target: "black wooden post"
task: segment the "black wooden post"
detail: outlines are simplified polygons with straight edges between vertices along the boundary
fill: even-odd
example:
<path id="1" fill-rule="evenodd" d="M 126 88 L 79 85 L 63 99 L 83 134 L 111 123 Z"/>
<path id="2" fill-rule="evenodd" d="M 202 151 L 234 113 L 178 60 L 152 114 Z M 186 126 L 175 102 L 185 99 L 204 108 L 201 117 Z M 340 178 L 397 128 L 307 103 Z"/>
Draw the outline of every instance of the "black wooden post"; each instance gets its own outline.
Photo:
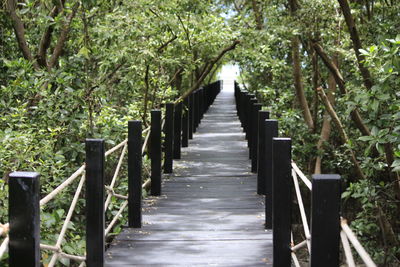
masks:
<path id="1" fill-rule="evenodd" d="M 312 175 L 312 200 L 311 223 L 311 267 L 325 266 L 328 267 L 335 267 L 339 266 L 339 248 L 340 226 L 340 176 L 336 174 L 326 174 L 322 175 Z"/>
<path id="2" fill-rule="evenodd" d="M 201 117 L 200 110 L 200 90 L 197 90 L 195 93 L 195 128 L 197 132 L 197 127 L 199 126 L 200 122 L 200 115 Z"/>
<path id="3" fill-rule="evenodd" d="M 128 124 L 128 226 L 135 228 L 141 228 L 142 224 L 141 202 L 142 198 L 142 125 L 141 121 L 129 121 Z"/>
<path id="4" fill-rule="evenodd" d="M 180 102 L 175 106 L 174 121 L 174 133 L 173 152 L 173 158 L 176 159 L 180 159 L 181 157 L 181 140 L 182 134 L 181 136 L 182 130 L 182 106 L 183 106 L 182 102 Z"/>
<path id="5" fill-rule="evenodd" d="M 168 103 L 166 104 L 165 125 L 165 152 L 164 169 L 164 173 L 172 173 L 173 171 L 173 154 L 174 132 L 174 104 L 172 103 Z"/>
<path id="6" fill-rule="evenodd" d="M 273 212 L 273 266 L 278 267 L 291 267 L 291 249 L 290 245 L 291 241 L 291 190 L 292 186 L 291 169 L 291 138 L 273 138 L 273 145 Z"/>
<path id="7" fill-rule="evenodd" d="M 266 151 L 265 146 L 265 120 L 270 118 L 269 117 L 269 111 L 259 111 L 258 114 L 258 146 L 257 151 L 258 155 L 257 157 L 258 163 L 257 165 L 258 169 L 257 174 L 258 172 L 257 179 L 257 193 L 261 195 L 261 194 L 265 194 L 265 189 L 266 185 L 265 180 L 266 164 L 265 155 Z"/>
<path id="8" fill-rule="evenodd" d="M 247 132 L 248 121 L 246 113 L 248 112 L 247 107 L 249 99 L 249 92 L 245 91 L 244 90 L 244 95 L 242 99 L 242 119 L 243 123 L 242 124 L 244 132 Z M 247 133 L 246 135 L 246 141 L 247 139 Z"/>
<path id="9" fill-rule="evenodd" d="M 251 165 L 251 172 L 256 173 L 258 169 L 257 167 L 258 161 L 258 156 L 257 158 L 258 150 L 258 113 L 261 109 L 263 105 L 259 103 L 255 103 L 253 106 L 252 113 L 253 121 L 252 138 L 252 146 Z"/>
<path id="10" fill-rule="evenodd" d="M 151 110 L 151 118 L 150 147 L 151 169 L 151 195 L 157 196 L 161 195 L 161 158 L 162 154 L 161 149 L 161 110 Z"/>
<path id="11" fill-rule="evenodd" d="M 199 104 L 198 94 L 198 90 L 194 92 L 193 91 L 193 96 L 194 100 L 193 105 L 194 112 L 193 113 L 193 132 L 195 133 L 197 129 L 198 124 L 198 120 Z"/>
<path id="12" fill-rule="evenodd" d="M 266 208 L 265 221 L 266 219 L 265 225 L 266 229 L 272 229 L 272 215 L 273 201 L 272 197 L 273 175 L 273 138 L 278 136 L 278 120 L 265 120 L 264 126 L 265 132 L 265 210 Z"/>
<path id="13" fill-rule="evenodd" d="M 184 100 L 184 110 L 182 118 L 182 147 L 188 147 L 189 131 L 189 99 L 187 96 Z"/>
<path id="14" fill-rule="evenodd" d="M 253 110 L 255 109 L 254 106 L 257 102 L 257 99 L 255 98 L 251 98 L 249 104 L 248 109 L 248 113 L 246 113 L 247 118 L 248 117 L 249 123 L 248 132 L 245 134 L 247 134 L 249 151 L 249 159 L 252 159 L 253 153 L 253 141 L 255 128 L 254 126 L 257 121 L 257 117 L 253 117 Z"/>
<path id="15" fill-rule="evenodd" d="M 250 93 L 246 93 L 245 95 L 243 109 L 243 116 L 245 137 L 248 142 L 249 142 L 248 138 L 249 124 L 249 115 L 250 113 L 249 108 L 251 96 Z"/>
<path id="16" fill-rule="evenodd" d="M 39 208 L 40 194 L 39 190 L 40 185 L 39 180 L 40 175 L 35 172 L 12 172 L 9 176 L 9 223 L 10 227 L 9 236 L 9 266 L 12 267 L 26 266 L 31 267 L 40 267 L 40 206 Z"/>
<path id="17" fill-rule="evenodd" d="M 100 139 L 86 139 L 86 265 L 89 267 L 98 267 L 104 266 L 105 236 L 105 223 L 104 200 L 104 163 L 105 157 L 104 140 Z"/>
<path id="18" fill-rule="evenodd" d="M 206 87 L 204 91 L 204 98 L 203 96 L 204 102 L 204 112 L 205 114 L 208 109 L 209 105 L 210 94 L 212 89 L 212 85 L 211 87 L 210 85 Z"/>
<path id="19" fill-rule="evenodd" d="M 199 124 L 201 120 L 203 118 L 204 112 L 204 88 L 201 88 L 199 91 Z"/>
<path id="20" fill-rule="evenodd" d="M 194 125 L 194 95 L 192 92 L 189 96 L 189 139 L 193 139 Z"/>

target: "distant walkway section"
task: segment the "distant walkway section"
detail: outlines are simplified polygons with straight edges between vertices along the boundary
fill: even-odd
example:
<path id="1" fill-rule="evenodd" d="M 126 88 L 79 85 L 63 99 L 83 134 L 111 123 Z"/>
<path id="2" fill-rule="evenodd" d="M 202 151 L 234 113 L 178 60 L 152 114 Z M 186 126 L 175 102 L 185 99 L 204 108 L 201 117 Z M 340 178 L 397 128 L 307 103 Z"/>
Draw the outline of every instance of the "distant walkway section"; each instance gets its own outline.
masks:
<path id="1" fill-rule="evenodd" d="M 106 266 L 272 266 L 272 233 L 264 229 L 264 208 L 263 197 L 256 194 L 256 177 L 250 173 L 250 165 L 247 146 L 236 112 L 233 91 L 233 83 L 225 82 L 223 89 L 205 115 L 188 147 L 182 149 L 182 159 L 174 162 L 174 175 L 164 178 L 162 197 L 153 197 L 146 199 L 143 217 L 143 227 L 139 229 L 125 229 L 114 241 L 106 253 Z"/>

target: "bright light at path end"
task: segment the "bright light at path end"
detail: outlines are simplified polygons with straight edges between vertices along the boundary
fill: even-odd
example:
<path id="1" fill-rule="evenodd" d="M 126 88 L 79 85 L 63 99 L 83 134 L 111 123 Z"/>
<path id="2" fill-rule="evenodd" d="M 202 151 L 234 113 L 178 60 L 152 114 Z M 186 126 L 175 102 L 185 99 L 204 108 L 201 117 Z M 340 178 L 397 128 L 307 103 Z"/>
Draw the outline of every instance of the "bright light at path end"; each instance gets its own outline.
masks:
<path id="1" fill-rule="evenodd" d="M 223 66 L 222 69 L 218 75 L 218 79 L 223 80 L 237 80 L 240 71 L 238 66 L 233 64 L 227 64 Z"/>

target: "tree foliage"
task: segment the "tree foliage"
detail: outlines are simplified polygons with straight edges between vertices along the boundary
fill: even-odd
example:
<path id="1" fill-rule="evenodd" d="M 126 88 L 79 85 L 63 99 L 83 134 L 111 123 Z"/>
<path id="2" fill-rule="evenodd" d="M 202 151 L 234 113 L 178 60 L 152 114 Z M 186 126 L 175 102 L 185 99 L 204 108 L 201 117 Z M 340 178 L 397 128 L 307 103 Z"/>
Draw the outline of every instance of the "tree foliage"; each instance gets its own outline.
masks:
<path id="1" fill-rule="evenodd" d="M 340 173 L 343 178 L 343 215 L 351 220 L 351 224 L 376 261 L 383 266 L 397 265 L 400 259 L 399 240 L 400 227 L 398 219 L 400 208 L 399 166 L 400 162 L 399 115 L 400 100 L 398 91 L 399 81 L 399 17 L 400 5 L 395 1 L 349 1 L 345 0 L 331 1 L 270 0 L 266 1 L 224 1 L 231 13 L 230 24 L 241 33 L 242 45 L 232 56 L 240 67 L 243 85 L 256 94 L 279 120 L 281 134 L 292 137 L 294 146 L 294 159 L 312 174 L 316 171 L 327 173 Z M 317 89 L 325 91 L 333 113 L 327 112 L 327 107 L 319 97 Z M 341 126 L 335 123 L 330 114 L 335 115 Z M 310 110 L 310 117 L 305 110 Z"/>
<path id="2" fill-rule="evenodd" d="M 60 1 L 4 0 L 0 12 L 1 31 L 0 44 L 0 171 L 4 179 L 0 181 L 0 199 L 6 199 L 7 175 L 13 170 L 34 170 L 42 173 L 42 194 L 50 191 L 84 161 L 83 142 L 86 137 L 105 138 L 109 147 L 125 138 L 126 122 L 130 119 L 141 119 L 147 124 L 149 111 L 167 102 L 175 101 L 186 92 L 212 80 L 220 66 L 229 59 L 241 68 L 240 81 L 247 89 L 254 92 L 280 124 L 280 134 L 292 137 L 294 159 L 309 173 L 340 173 L 343 178 L 343 212 L 376 261 L 383 266 L 397 265 L 400 260 L 399 232 L 400 192 L 399 176 L 400 166 L 400 97 L 399 93 L 400 3 L 390 0 L 315 0 L 311 1 L 295 0 L 227 0 L 205 1 L 196 0 L 82 1 Z M 66 203 L 60 200 L 43 212 L 43 224 L 49 229 L 58 224 L 58 218 L 65 216 Z M 68 239 L 76 241 L 77 250 L 84 249 L 77 229 Z M 6 221 L 6 201 L 1 201 L 0 217 L 2 221 Z M 44 239 L 54 239 L 57 231 L 43 230 Z M 326 100 L 321 100 L 317 90 L 325 92 Z M 66 191 L 63 197 L 70 197 L 73 192 Z M 333 109 L 328 112 L 328 101 Z"/>
<path id="3" fill-rule="evenodd" d="M 29 170 L 41 173 L 41 184 L 43 196 L 52 190 L 84 162 L 84 140 L 88 137 L 105 139 L 108 147 L 116 144 L 126 138 L 127 120 L 140 119 L 147 125 L 149 110 L 161 107 L 164 103 L 174 101 L 186 91 L 193 88 L 202 76 L 208 78 L 202 82 L 210 81 L 224 59 L 219 57 L 236 46 L 235 35 L 218 12 L 218 6 L 209 1 L 155 1 L 151 0 L 133 1 L 27 1 L 3 0 L 0 16 L 1 28 L 0 84 L 1 88 L 0 113 L 0 171 L 4 179 L 0 181 L 1 195 L 0 221 L 7 222 L 7 178 L 9 173 L 16 170 Z M 42 210 L 42 242 L 47 243 L 55 241 L 66 213 L 74 191 L 73 186 Z M 84 252 L 84 211 L 81 202 L 74 214 L 76 218 L 71 225 L 63 247 L 67 253 L 75 254 Z M 44 263 L 48 262 L 49 255 L 42 252 Z M 73 263 L 63 259 L 60 264 L 69 265 Z M 111 171 L 106 170 L 107 176 L 112 176 Z"/>

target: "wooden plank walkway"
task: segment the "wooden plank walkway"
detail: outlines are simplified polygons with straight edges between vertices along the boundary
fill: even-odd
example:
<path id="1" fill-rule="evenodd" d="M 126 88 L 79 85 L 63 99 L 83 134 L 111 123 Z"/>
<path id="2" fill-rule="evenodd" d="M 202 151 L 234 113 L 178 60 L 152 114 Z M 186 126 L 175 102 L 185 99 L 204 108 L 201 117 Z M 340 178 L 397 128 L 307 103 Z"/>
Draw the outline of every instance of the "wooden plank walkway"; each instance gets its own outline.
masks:
<path id="1" fill-rule="evenodd" d="M 144 224 L 142 229 L 125 229 L 114 241 L 106 253 L 106 266 L 272 266 L 272 232 L 264 230 L 264 199 L 256 194 L 256 176 L 250 173 L 250 164 L 247 146 L 236 113 L 233 92 L 233 86 L 228 84 L 219 95 L 204 117 L 188 148 L 182 149 L 182 160 L 174 161 L 174 174 L 163 182 L 162 197 L 152 197 L 145 201 L 143 219 Z"/>

